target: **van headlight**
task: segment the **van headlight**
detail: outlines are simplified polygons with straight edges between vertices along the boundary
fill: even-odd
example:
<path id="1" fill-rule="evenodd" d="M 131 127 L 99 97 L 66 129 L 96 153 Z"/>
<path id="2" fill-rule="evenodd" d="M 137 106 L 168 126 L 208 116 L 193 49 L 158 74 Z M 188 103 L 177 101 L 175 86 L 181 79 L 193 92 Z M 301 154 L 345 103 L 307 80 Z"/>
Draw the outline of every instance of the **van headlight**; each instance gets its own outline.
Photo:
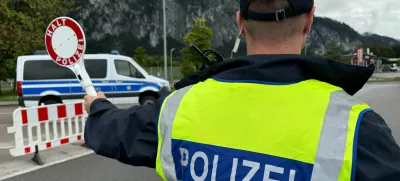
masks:
<path id="1" fill-rule="evenodd" d="M 161 82 L 160 84 L 164 87 L 170 88 L 169 83 L 170 82 Z"/>
<path id="2" fill-rule="evenodd" d="M 169 92 L 170 91 L 171 91 L 170 83 L 169 82 L 165 82 L 164 84 L 163 82 L 163 86 L 167 88 Z"/>

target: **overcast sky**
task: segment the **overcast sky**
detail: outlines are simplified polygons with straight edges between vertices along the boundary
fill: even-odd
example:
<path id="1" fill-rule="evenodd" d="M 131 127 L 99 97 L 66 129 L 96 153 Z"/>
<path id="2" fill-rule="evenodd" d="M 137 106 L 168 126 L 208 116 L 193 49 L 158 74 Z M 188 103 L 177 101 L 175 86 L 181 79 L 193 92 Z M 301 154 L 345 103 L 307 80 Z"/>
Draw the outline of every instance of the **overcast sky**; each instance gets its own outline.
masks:
<path id="1" fill-rule="evenodd" d="M 315 0 L 316 12 L 316 16 L 323 16 L 338 20 L 338 21 L 346 23 L 360 33 L 369 32 L 375 33 L 380 35 L 387 36 L 398 39 L 400 39 L 400 0 Z"/>

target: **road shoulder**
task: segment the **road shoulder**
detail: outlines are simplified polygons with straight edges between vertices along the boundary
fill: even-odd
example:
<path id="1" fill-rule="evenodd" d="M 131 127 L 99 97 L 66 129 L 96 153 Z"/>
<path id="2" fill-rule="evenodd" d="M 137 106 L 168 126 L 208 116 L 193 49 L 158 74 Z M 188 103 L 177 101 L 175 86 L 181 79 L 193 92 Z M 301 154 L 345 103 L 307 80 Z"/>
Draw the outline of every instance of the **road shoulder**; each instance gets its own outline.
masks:
<path id="1" fill-rule="evenodd" d="M 0 150 L 0 180 L 3 180 L 27 173 L 61 163 L 84 156 L 95 153 L 93 151 L 83 146 L 82 147 L 83 142 L 78 142 L 59 147 L 49 150 L 43 151 L 39 153 L 44 165 L 40 166 L 33 162 L 31 159 L 34 155 L 32 154 L 19 157 L 12 157 L 7 149 L 5 150 Z"/>

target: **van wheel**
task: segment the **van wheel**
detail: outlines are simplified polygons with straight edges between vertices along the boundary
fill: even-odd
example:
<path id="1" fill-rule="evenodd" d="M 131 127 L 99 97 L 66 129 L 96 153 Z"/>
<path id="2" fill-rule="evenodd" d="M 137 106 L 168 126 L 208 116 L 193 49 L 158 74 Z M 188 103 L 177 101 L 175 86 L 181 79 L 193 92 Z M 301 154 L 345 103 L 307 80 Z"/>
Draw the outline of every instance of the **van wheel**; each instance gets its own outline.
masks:
<path id="1" fill-rule="evenodd" d="M 48 105 L 57 104 L 60 103 L 54 100 L 46 100 L 44 103 L 44 105 Z"/>
<path id="2" fill-rule="evenodd" d="M 39 106 L 43 105 L 41 104 L 47 105 L 58 104 L 62 103 L 62 101 L 58 96 L 48 95 L 50 96 L 43 97 L 39 102 Z"/>
<path id="3" fill-rule="evenodd" d="M 156 103 L 156 98 L 152 96 L 146 96 L 142 98 L 140 102 L 141 105 L 154 104 Z"/>

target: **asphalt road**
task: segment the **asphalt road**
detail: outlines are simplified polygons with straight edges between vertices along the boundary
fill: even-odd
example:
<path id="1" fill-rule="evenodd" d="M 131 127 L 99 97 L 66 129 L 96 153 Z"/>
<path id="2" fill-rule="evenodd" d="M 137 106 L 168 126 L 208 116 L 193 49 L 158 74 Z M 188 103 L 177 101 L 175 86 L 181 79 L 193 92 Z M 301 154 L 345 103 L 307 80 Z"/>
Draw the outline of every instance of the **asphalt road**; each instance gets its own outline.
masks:
<path id="1" fill-rule="evenodd" d="M 0 106 L 0 124 L 8 125 L 12 125 L 12 115 L 13 111 L 18 107 L 16 106 Z"/>
<path id="2" fill-rule="evenodd" d="M 10 143 L 12 143 L 13 137 L 12 135 L 8 134 L 7 133 L 7 127 L 12 126 L 12 117 L 13 111 L 18 107 L 14 106 L 0 106 L 0 149 L 9 147 Z"/>
<path id="3" fill-rule="evenodd" d="M 134 168 L 112 160 L 91 154 L 91 155 L 66 162 L 40 170 L 35 171 L 30 173 L 6 180 L 7 181 L 161 181 L 156 174 L 154 170 L 145 168 Z"/>
<path id="4" fill-rule="evenodd" d="M 160 180 L 155 173 L 154 170 L 143 168 L 136 168 L 125 165 L 116 161 L 91 154 L 93 155 L 83 157 L 56 165 L 32 172 L 6 180 L 7 181 L 31 181 L 35 180 L 46 181 L 87 180 L 104 181 L 118 180 L 143 181 L 156 181 Z M 368 103 L 377 112 L 383 117 L 392 129 L 395 139 L 400 141 L 400 113 L 399 109 L 400 103 L 400 82 L 398 83 L 375 83 L 366 85 L 363 90 L 358 93 L 356 97 Z"/>

